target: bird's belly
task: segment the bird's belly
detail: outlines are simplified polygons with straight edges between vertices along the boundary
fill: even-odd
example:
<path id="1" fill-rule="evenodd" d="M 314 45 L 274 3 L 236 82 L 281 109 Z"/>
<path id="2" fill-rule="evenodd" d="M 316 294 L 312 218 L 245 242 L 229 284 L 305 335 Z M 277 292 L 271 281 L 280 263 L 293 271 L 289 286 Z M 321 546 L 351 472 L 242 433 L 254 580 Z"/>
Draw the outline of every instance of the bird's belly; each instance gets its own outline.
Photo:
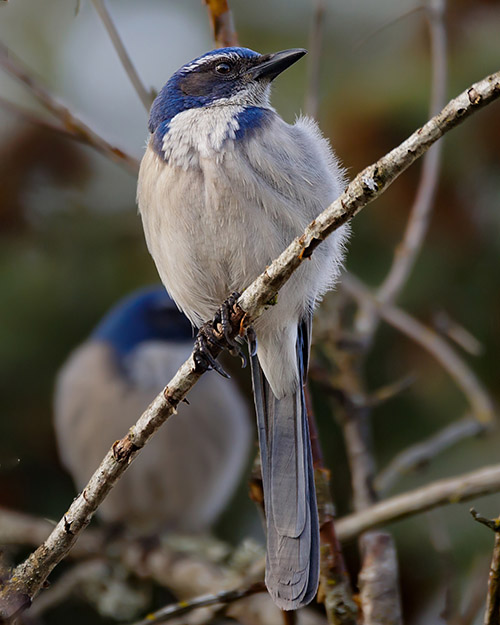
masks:
<path id="1" fill-rule="evenodd" d="M 282 249 L 278 240 L 272 240 L 272 225 L 259 220 L 253 223 L 246 217 L 255 209 L 250 206 L 243 206 L 232 214 L 227 212 L 223 214 L 215 207 L 205 206 L 197 217 L 197 229 L 167 226 L 169 233 L 170 244 L 167 253 L 163 248 L 155 258 L 161 276 L 175 301 L 195 323 L 211 319 L 221 303 L 234 291 L 243 291 L 266 267 Z"/>
<path id="2" fill-rule="evenodd" d="M 173 298 L 195 325 L 212 318 L 221 303 L 234 291 L 243 291 L 286 246 L 283 223 L 277 224 L 256 200 L 236 194 L 228 178 L 208 172 L 184 172 L 176 177 L 167 165 L 163 170 L 151 187 L 148 197 L 140 200 L 141 213 L 149 249 L 153 257 L 162 280 Z"/>

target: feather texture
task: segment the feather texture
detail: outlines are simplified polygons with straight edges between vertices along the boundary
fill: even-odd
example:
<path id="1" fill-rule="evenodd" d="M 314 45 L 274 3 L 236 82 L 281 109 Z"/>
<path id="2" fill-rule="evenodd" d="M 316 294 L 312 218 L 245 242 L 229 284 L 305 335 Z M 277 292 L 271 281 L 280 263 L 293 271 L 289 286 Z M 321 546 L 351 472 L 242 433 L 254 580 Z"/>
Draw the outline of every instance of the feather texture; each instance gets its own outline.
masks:
<path id="1" fill-rule="evenodd" d="M 278 400 L 274 395 L 262 371 L 257 356 L 251 359 L 253 386 L 260 446 L 266 517 L 267 542 L 266 584 L 276 604 L 286 610 L 310 602 L 316 593 L 319 576 L 319 533 L 312 461 L 306 408 L 302 383 L 290 394 Z M 297 363 L 301 379 L 305 379 L 305 364 L 308 358 L 308 342 L 303 339 L 309 334 L 310 316 L 298 328 L 296 346 Z"/>
<path id="2" fill-rule="evenodd" d="M 345 183 L 343 171 L 315 122 L 303 117 L 288 125 L 269 104 L 270 80 L 305 53 L 300 49 L 255 56 L 231 47 L 225 60 L 223 50 L 216 52 L 227 76 L 218 76 L 212 52 L 195 61 L 195 74 L 189 76 L 190 63 L 180 69 L 163 89 L 154 110 L 155 125 L 139 171 L 138 202 L 147 244 L 162 280 L 173 299 L 196 327 L 213 317 L 221 303 L 234 291 L 243 291 L 321 211 L 340 195 Z M 257 355 L 252 358 L 252 373 L 261 453 L 267 528 L 267 586 L 276 603 L 283 609 L 295 609 L 310 602 L 317 591 L 319 564 L 318 522 L 303 384 L 308 359 L 312 311 L 322 295 L 336 283 L 341 268 L 348 229 L 344 226 L 335 231 L 293 275 L 280 291 L 276 303 L 256 321 Z M 187 92 L 183 110 L 163 127 L 157 111 L 172 95 L 178 107 L 179 85 Z M 189 106 L 189 98 L 197 97 L 196 106 Z"/>

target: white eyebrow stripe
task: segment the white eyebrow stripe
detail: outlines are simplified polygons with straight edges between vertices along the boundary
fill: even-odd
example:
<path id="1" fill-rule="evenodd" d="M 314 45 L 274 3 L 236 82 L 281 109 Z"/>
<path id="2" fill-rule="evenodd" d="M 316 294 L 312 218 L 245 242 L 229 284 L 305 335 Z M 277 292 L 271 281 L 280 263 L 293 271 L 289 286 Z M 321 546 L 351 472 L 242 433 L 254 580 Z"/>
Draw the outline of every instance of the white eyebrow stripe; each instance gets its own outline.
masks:
<path id="1" fill-rule="evenodd" d="M 192 62 L 184 67 L 185 70 L 189 70 L 212 62 L 221 59 L 225 59 L 238 60 L 242 58 L 237 53 L 231 52 L 233 53 L 224 53 L 211 55 L 202 57 L 197 60 Z"/>

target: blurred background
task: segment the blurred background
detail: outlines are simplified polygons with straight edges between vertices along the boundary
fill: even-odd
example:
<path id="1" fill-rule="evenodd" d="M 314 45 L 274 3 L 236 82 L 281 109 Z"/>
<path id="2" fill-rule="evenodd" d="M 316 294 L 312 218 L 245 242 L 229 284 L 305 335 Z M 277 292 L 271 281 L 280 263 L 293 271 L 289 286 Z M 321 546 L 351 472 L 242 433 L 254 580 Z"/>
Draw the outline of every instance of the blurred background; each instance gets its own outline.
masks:
<path id="1" fill-rule="evenodd" d="M 0 68 L 0 395 L 0 505 L 52 519 L 59 518 L 74 496 L 74 487 L 58 461 L 52 424 L 52 394 L 56 372 L 74 347 L 85 339 L 98 320 L 116 300 L 138 286 L 155 283 L 158 277 L 145 245 L 135 202 L 136 175 L 92 149 L 16 114 L 4 99 L 48 121 L 54 120 L 28 91 Z M 497 402 L 499 398 L 500 308 L 498 273 L 500 258 L 500 104 L 494 103 L 446 136 L 440 180 L 430 229 L 415 269 L 399 300 L 402 307 L 430 326 L 440 311 L 468 329 L 482 346 L 477 356 L 462 354 Z M 428 29 L 419 3 L 411 0 L 327 0 L 320 80 L 318 120 L 351 176 L 399 143 L 428 118 L 431 70 Z M 113 145 L 140 160 L 146 142 L 147 114 L 129 81 L 90 1 L 11 0 L 0 3 L 0 39 L 69 109 Z M 466 400 L 447 374 L 424 350 L 382 323 L 366 365 L 366 385 L 371 391 L 409 373 L 416 377 L 410 388 L 374 410 L 374 445 L 378 466 L 383 467 L 396 453 L 459 418 L 467 410 Z M 472 577 L 486 574 L 493 540 L 491 533 L 473 522 L 464 503 L 392 525 L 398 550 L 406 622 L 444 623 L 443 563 L 429 536 L 430 525 L 444 527 L 455 574 L 454 587 L 458 603 L 466 600 Z M 109 0 L 108 7 L 145 86 L 158 90 L 177 67 L 213 47 L 206 11 L 199 0 L 170 1 L 154 0 Z M 374 287 L 383 280 L 403 231 L 419 178 L 420 162 L 355 219 L 346 268 Z M 500 49 L 500 4 L 493 0 L 449 0 L 446 15 L 449 73 L 447 99 L 498 68 Z M 233 14 L 241 45 L 265 52 L 308 45 L 315 4 L 309 0 L 232 2 Z M 500 437 L 496 432 L 460 442 L 418 472 L 403 477 L 389 494 L 498 462 Z M 332 485 L 340 516 L 351 509 L 349 477 L 341 435 L 321 388 L 312 387 L 326 461 L 332 472 Z M 274 88 L 273 105 L 290 123 L 303 108 L 307 84 L 307 63 L 300 62 L 280 77 Z M 261 539 L 257 515 L 243 485 L 217 531 L 221 538 L 237 543 L 249 532 Z M 500 514 L 500 496 L 491 496 L 474 504 L 486 517 Z M 61 624 L 68 615 L 54 611 L 43 622 Z M 347 548 L 352 574 L 356 574 L 355 548 Z M 248 393 L 248 372 L 235 374 Z"/>

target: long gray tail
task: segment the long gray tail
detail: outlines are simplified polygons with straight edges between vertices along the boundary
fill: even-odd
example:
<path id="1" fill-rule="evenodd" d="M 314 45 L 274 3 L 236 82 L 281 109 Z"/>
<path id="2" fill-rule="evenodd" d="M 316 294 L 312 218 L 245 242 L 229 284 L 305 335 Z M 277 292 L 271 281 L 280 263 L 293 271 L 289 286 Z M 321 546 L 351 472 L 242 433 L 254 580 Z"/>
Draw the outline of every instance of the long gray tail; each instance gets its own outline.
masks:
<path id="1" fill-rule="evenodd" d="M 301 383 L 294 393 L 279 400 L 274 396 L 255 355 L 251 360 L 253 385 L 260 447 L 267 532 L 266 585 L 275 603 L 283 610 L 293 610 L 309 603 L 316 595 L 319 577 L 319 530 L 313 468 L 303 387 Z M 297 360 L 301 378 L 304 382 L 309 354 L 310 318 L 299 325 L 297 343 Z"/>

